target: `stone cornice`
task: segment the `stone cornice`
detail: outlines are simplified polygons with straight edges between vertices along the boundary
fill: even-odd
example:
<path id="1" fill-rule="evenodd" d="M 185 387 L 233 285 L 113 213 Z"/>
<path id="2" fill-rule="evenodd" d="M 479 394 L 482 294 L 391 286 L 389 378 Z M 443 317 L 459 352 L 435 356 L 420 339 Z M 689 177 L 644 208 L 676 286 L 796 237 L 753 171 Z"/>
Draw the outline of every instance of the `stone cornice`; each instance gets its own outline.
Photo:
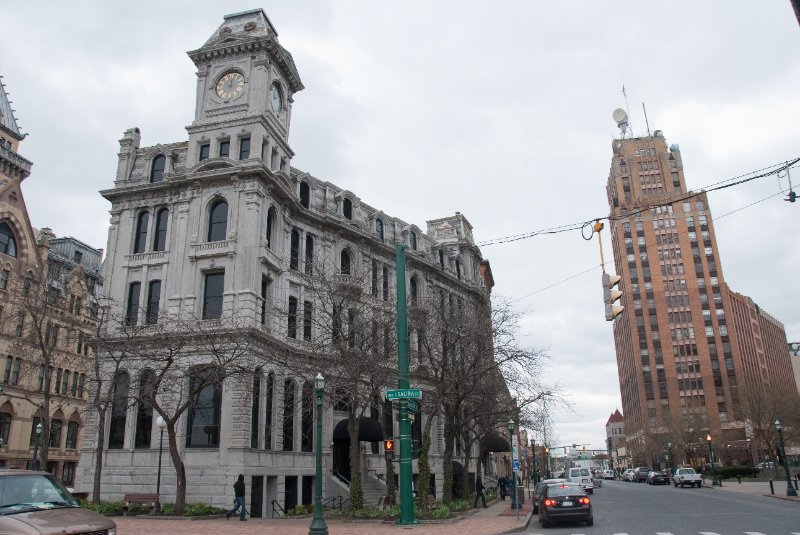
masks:
<path id="1" fill-rule="evenodd" d="M 215 59 L 233 55 L 251 54 L 262 50 L 268 52 L 283 72 L 293 93 L 304 89 L 298 73 L 292 62 L 288 61 L 282 48 L 273 37 L 260 37 L 253 39 L 230 38 L 216 44 L 204 47 L 187 53 L 197 67 L 202 63 Z"/>

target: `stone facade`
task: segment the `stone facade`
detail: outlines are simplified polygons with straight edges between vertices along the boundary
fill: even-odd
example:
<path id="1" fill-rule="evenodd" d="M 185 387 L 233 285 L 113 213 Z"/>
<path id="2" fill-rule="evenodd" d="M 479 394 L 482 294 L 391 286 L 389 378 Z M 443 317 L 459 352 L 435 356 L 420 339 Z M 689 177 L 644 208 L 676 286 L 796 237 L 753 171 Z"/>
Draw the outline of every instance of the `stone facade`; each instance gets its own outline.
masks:
<path id="1" fill-rule="evenodd" d="M 373 273 L 373 297 L 387 307 L 395 300 L 395 244 L 408 245 L 407 277 L 422 295 L 440 288 L 468 299 L 487 300 L 493 284 L 490 266 L 474 244 L 470 222 L 460 213 L 428 221 L 426 230 L 370 206 L 354 193 L 290 166 L 294 153 L 288 141 L 293 95 L 304 88 L 291 56 L 279 43 L 275 29 L 261 9 L 227 16 L 204 46 L 188 54 L 197 67 L 196 113 L 186 141 L 142 147 L 139 128 L 127 129 L 120 141 L 119 165 L 113 188 L 101 192 L 111 205 L 105 290 L 117 312 L 140 324 L 153 319 L 148 311 L 154 300 L 162 314 L 202 321 L 231 316 L 252 335 L 254 346 L 265 352 L 308 350 L 314 334 L 287 320 L 286 309 L 310 299 L 305 276 L 315 264 L 343 274 L 345 254 L 353 272 Z M 187 501 L 229 506 L 237 474 L 245 474 L 249 508 L 253 516 L 270 516 L 274 504 L 286 509 L 310 502 L 316 459 L 295 428 L 291 440 L 285 440 L 281 421 L 303 422 L 305 407 L 299 394 L 287 408 L 285 391 L 301 392 L 314 376 L 300 377 L 277 365 L 268 365 L 252 384 L 225 382 L 221 392 L 220 415 L 208 433 L 218 433 L 218 443 L 210 447 L 187 446 L 189 425 L 185 416 L 177 424 L 178 445 L 187 469 Z M 160 435 L 154 418 L 140 420 L 134 403 L 115 425 L 121 425 L 120 443 L 104 452 L 103 499 L 119 499 L 124 492 L 154 492 Z M 386 471 L 382 452 L 361 443 L 365 486 L 380 490 L 382 483 L 376 476 Z M 324 474 L 331 475 L 334 465 L 331 436 L 346 414 L 329 407 L 323 413 Z M 89 422 L 79 474 L 81 490 L 89 490 L 93 476 L 97 420 Z M 161 478 L 161 493 L 167 502 L 174 499 L 175 474 L 165 454 Z M 436 422 L 431 451 L 433 470 L 441 475 L 441 422 Z M 325 496 L 348 494 L 346 489 L 333 477 L 325 477 Z M 137 444 L 138 422 L 146 422 L 149 443 Z M 130 369 L 130 389 L 137 389 L 140 369 Z M 210 296 L 211 278 L 222 286 L 219 295 Z M 436 491 L 440 496 L 442 481 L 439 475 Z M 154 281 L 159 293 L 151 295 Z"/>

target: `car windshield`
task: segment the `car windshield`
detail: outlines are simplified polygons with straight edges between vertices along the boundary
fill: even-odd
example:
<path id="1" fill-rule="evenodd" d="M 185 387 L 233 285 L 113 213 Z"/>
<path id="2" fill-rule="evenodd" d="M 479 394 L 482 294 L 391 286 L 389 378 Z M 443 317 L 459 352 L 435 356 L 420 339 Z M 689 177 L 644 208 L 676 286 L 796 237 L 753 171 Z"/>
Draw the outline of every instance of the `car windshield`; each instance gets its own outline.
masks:
<path id="1" fill-rule="evenodd" d="M 682 474 L 694 474 L 695 472 L 693 468 L 685 468 L 687 469 L 683 469 L 679 470 L 679 473 Z"/>
<path id="2" fill-rule="evenodd" d="M 555 485 L 549 486 L 548 491 L 548 497 L 565 496 L 570 496 L 578 494 L 582 495 L 584 493 L 581 488 L 577 485 L 572 485 L 565 484 L 561 485 Z"/>
<path id="3" fill-rule="evenodd" d="M 584 468 L 582 470 L 581 468 L 580 475 L 583 476 L 589 476 L 589 470 Z"/>
<path id="4" fill-rule="evenodd" d="M 12 514 L 23 511 L 41 509 L 50 509 L 64 507 L 79 507 L 77 500 L 57 481 L 51 475 L 37 474 L 27 474 L 23 475 L 10 475 L 0 478 L 0 515 Z"/>

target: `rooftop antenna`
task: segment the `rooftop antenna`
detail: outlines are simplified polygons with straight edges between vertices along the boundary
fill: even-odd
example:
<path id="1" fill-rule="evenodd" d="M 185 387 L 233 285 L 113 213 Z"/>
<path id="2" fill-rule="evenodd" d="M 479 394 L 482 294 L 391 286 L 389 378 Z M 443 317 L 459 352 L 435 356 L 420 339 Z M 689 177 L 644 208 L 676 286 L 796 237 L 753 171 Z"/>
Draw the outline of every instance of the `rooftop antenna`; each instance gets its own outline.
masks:
<path id="1" fill-rule="evenodd" d="M 628 115 L 625 110 L 618 108 L 612 113 L 612 117 L 620 130 L 621 136 L 624 138 L 629 129 Z"/>
<path id="2" fill-rule="evenodd" d="M 650 129 L 649 127 L 649 123 L 646 111 L 645 103 L 643 101 L 642 105 L 645 119 L 648 136 L 649 138 L 651 135 Z"/>
<path id="3" fill-rule="evenodd" d="M 630 112 L 629 107 L 628 100 L 624 84 L 623 83 L 622 90 L 622 94 L 623 94 L 625 98 L 626 106 L 625 110 L 627 114 L 628 117 L 630 117 Z M 633 135 L 632 132 L 632 127 L 631 130 L 631 135 Z"/>

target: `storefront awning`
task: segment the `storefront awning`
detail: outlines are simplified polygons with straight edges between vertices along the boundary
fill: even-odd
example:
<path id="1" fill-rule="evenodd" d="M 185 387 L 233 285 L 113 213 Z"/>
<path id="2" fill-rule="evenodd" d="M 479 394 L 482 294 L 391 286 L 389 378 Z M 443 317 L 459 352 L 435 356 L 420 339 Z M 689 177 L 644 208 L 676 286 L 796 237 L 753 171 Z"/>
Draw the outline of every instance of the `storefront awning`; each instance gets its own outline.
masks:
<path id="1" fill-rule="evenodd" d="M 370 417 L 363 417 L 358 419 L 359 427 L 358 440 L 365 442 L 379 442 L 385 439 L 382 427 L 378 420 Z M 348 423 L 348 419 L 343 419 L 336 424 L 333 431 L 333 441 L 349 441 Z"/>

